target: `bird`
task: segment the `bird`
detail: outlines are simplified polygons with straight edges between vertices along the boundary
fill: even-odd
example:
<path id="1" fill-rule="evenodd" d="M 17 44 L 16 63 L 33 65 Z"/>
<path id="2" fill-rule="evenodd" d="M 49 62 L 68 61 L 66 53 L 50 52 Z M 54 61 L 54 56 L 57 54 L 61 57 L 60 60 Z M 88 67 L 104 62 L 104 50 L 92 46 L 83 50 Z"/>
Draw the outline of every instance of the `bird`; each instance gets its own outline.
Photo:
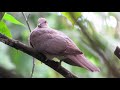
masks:
<path id="1" fill-rule="evenodd" d="M 67 35 L 60 31 L 52 28 L 51 27 L 50 28 L 46 19 L 42 17 L 41 16 L 38 20 L 38 23 L 36 28 L 32 30 L 32 32 L 30 34 L 29 38 L 30 44 L 36 51 L 44 54 L 48 59 L 52 60 L 54 58 L 58 58 L 60 61 L 61 62 L 63 61 L 64 62 L 71 65 L 87 69 L 89 71 L 94 72 L 98 72 L 101 70 L 98 67 L 93 64 L 87 59 L 83 53 L 72 40 L 73 39 L 70 39 Z"/>

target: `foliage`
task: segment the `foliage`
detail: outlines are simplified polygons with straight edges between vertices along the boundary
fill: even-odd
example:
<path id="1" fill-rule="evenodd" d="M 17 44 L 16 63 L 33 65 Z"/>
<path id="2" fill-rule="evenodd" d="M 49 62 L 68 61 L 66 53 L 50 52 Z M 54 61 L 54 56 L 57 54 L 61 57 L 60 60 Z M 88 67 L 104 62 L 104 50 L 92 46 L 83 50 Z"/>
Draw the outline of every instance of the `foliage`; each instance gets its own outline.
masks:
<path id="1" fill-rule="evenodd" d="M 75 21 L 74 19 L 73 21 L 73 16 L 72 18 L 71 14 L 75 17 L 76 21 L 81 15 L 81 13 L 79 12 L 61 12 L 61 14 L 67 18 L 67 19 L 71 21 L 71 22 L 74 27 Z"/>
<path id="2" fill-rule="evenodd" d="M 0 21 L 3 17 L 5 12 L 0 12 Z"/>
<path id="3" fill-rule="evenodd" d="M 1 16 L 0 19 L 0 33 L 1 33 L 9 37 L 9 38 L 13 38 L 12 37 L 11 33 L 7 26 L 4 22 L 3 20 L 10 21 L 12 23 L 20 25 L 25 25 L 19 22 L 19 21 L 14 18 L 15 17 L 7 13 L 3 12 L 1 12 L 0 15 Z"/>
<path id="4" fill-rule="evenodd" d="M 3 21 L 0 21 L 0 33 L 1 33 L 11 38 L 12 36 L 10 32 L 10 31 L 6 25 Z"/>
<path id="5" fill-rule="evenodd" d="M 45 17 L 48 21 L 50 27 L 60 30 L 70 37 L 77 45 L 87 58 L 101 69 L 101 72 L 97 73 L 93 73 L 86 70 L 82 68 L 71 66 L 63 62 L 62 65 L 63 66 L 78 76 L 83 77 L 87 77 L 91 78 L 96 77 L 100 78 L 101 77 L 119 77 L 120 73 L 119 71 L 120 65 L 119 66 L 120 63 L 118 59 L 114 54 L 115 47 L 119 45 L 120 41 L 119 43 L 120 36 L 119 38 L 120 33 L 119 32 L 120 28 L 119 19 L 120 19 L 119 12 L 113 12 L 115 13 L 109 12 L 106 13 L 102 12 L 101 13 L 95 12 L 63 12 L 59 13 L 55 12 L 33 12 L 31 13 L 29 12 L 24 13 L 27 15 L 30 13 L 29 22 L 32 29 L 32 30 L 36 27 L 37 23 L 37 19 L 40 17 Z M 32 68 L 32 57 L 5 45 L 0 43 L 0 61 L 3 65 L 0 64 L 0 66 L 6 65 L 3 67 L 7 67 L 7 65 L 16 72 L 24 76 L 25 77 L 30 77 L 30 75 Z M 28 38 L 30 33 L 28 29 L 29 28 L 23 27 L 26 23 L 21 13 L 19 12 L 8 12 L 10 13 L 5 13 L 5 14 L 0 22 L 0 33 L 2 33 L 6 35 L 7 36 L 11 37 L 11 32 L 13 38 L 21 41 L 26 44 L 28 44 Z M 53 70 L 47 66 L 36 60 L 35 62 L 36 66 L 35 67 L 35 71 L 33 77 L 39 77 L 43 78 L 46 77 L 50 78 L 53 77 L 62 78 L 62 76 L 57 73 Z M 72 24 L 72 25 L 68 22 L 65 20 L 68 19 Z M 3 46 L 6 49 L 2 49 Z M 112 25 L 115 24 L 116 22 L 116 25 Z"/>
<path id="6" fill-rule="evenodd" d="M 24 24 L 23 24 L 17 20 L 11 15 L 7 13 L 5 13 L 3 17 L 3 19 L 12 23 L 19 25 L 23 25 L 24 27 Z"/>

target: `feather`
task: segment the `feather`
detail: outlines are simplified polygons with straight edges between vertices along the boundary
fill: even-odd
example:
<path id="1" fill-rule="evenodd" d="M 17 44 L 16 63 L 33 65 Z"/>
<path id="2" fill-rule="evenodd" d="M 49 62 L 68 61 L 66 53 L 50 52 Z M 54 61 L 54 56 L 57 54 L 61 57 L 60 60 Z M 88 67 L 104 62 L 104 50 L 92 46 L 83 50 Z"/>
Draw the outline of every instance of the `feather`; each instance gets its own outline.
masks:
<path id="1" fill-rule="evenodd" d="M 71 60 L 72 64 L 76 65 L 74 66 L 79 66 L 87 69 L 93 72 L 98 71 L 99 72 L 101 70 L 94 65 L 88 60 L 86 58 L 83 54 L 79 54 L 77 55 L 69 55 L 65 56 L 70 60 Z M 68 60 L 68 62 L 69 62 L 69 61 Z"/>
<path id="2" fill-rule="evenodd" d="M 40 52 L 46 55 L 47 56 L 49 56 L 46 58 L 53 57 L 51 58 L 58 57 L 56 58 L 63 57 L 64 57 L 63 61 L 69 64 L 82 67 L 94 72 L 95 71 L 100 71 L 99 68 L 98 68 L 89 61 L 88 61 L 80 50 L 72 40 L 67 36 L 63 33 L 57 30 L 53 29 L 49 27 L 47 22 L 45 18 L 40 18 L 38 21 L 38 26 L 31 32 L 30 37 L 30 43 L 35 50 L 36 48 L 36 51 Z"/>

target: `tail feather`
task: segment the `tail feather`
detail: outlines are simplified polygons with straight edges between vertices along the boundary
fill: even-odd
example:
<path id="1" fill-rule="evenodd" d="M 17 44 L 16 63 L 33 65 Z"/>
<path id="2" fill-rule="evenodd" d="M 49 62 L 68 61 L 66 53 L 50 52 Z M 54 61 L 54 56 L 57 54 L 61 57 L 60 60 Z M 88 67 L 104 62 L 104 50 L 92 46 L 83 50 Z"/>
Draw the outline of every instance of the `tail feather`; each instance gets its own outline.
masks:
<path id="1" fill-rule="evenodd" d="M 76 64 L 74 65 L 79 66 L 87 69 L 93 72 L 97 72 L 95 71 L 99 72 L 101 70 L 94 65 L 88 60 L 87 60 L 83 54 L 80 54 L 75 56 L 73 55 L 68 55 L 67 58 L 69 58 L 73 64 Z"/>

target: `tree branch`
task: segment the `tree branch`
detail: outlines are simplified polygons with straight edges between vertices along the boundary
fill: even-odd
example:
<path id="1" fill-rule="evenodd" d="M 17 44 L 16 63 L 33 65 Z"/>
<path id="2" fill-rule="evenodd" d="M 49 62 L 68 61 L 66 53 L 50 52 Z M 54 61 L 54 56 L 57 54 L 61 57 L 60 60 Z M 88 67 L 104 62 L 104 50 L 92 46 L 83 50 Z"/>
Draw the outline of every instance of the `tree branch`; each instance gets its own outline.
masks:
<path id="1" fill-rule="evenodd" d="M 114 52 L 114 53 L 120 60 L 120 48 L 117 46 Z"/>
<path id="2" fill-rule="evenodd" d="M 4 35 L 0 33 L 0 41 L 10 46 L 23 52 L 34 57 L 39 60 L 53 69 L 62 75 L 67 78 L 78 78 L 78 77 L 74 75 L 63 67 L 58 65 L 60 64 L 59 63 L 52 60 L 47 60 L 46 62 L 46 56 L 41 53 L 37 52 L 35 51 L 37 50 L 32 49 L 34 48 L 28 47 L 28 46 L 24 44 L 19 41 L 11 39 L 10 39 Z"/>

